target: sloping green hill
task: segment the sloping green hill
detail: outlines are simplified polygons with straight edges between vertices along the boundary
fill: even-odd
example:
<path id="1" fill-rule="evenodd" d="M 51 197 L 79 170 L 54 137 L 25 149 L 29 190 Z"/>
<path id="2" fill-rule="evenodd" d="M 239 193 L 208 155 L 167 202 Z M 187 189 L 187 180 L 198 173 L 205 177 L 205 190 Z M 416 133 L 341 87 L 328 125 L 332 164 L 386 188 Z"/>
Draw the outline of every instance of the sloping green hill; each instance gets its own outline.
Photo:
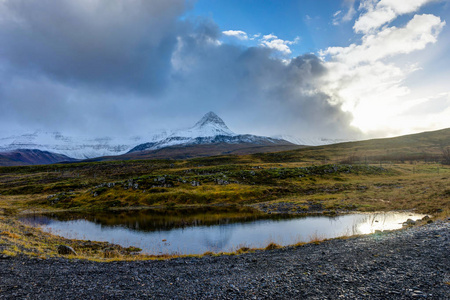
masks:
<path id="1" fill-rule="evenodd" d="M 365 162 L 388 161 L 409 161 L 414 160 L 437 161 L 442 160 L 443 149 L 450 147 L 450 128 L 440 130 L 408 135 L 391 138 L 375 139 L 363 141 L 351 142 L 322 146 L 312 147 L 275 153 L 255 154 L 251 156 L 263 162 L 324 161 Z"/>

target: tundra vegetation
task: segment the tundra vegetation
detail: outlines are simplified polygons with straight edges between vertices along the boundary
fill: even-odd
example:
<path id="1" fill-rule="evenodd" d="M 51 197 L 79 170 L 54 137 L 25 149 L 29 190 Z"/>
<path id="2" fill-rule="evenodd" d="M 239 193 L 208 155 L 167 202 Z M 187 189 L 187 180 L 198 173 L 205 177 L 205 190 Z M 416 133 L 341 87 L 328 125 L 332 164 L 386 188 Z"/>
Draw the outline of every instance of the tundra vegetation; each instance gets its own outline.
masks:
<path id="1" fill-rule="evenodd" d="M 98 242 L 69 240 L 54 236 L 23 224 L 17 220 L 18 214 L 52 212 L 77 212 L 147 208 L 176 209 L 181 207 L 232 206 L 245 210 L 249 205 L 267 213 L 279 213 L 304 214 L 313 213 L 338 214 L 353 211 L 372 211 L 413 210 L 439 217 L 450 216 L 450 169 L 444 149 L 448 149 L 450 141 L 450 129 L 440 131 L 396 138 L 346 143 L 280 152 L 234 156 L 203 157 L 184 160 L 137 160 L 92 162 L 0 168 L 0 250 L 5 255 L 24 253 L 43 257 L 57 255 L 56 245 L 65 244 L 73 247 L 79 257 L 95 259 L 143 259 L 152 257 L 136 254 L 139 249 L 125 249 L 118 246 Z"/>

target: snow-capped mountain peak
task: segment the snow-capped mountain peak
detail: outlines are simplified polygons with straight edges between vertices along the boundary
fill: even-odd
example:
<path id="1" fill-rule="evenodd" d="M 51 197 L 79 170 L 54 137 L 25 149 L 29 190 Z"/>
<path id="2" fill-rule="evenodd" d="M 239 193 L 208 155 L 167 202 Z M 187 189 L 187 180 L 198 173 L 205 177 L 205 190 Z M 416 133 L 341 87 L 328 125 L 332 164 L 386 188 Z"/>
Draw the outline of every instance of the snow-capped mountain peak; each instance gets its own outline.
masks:
<path id="1" fill-rule="evenodd" d="M 213 112 L 208 112 L 192 127 L 188 129 L 184 130 L 180 130 L 173 132 L 170 137 L 196 138 L 201 137 L 227 136 L 235 136 L 236 134 L 230 130 L 222 119 Z"/>
<path id="2" fill-rule="evenodd" d="M 138 145 L 128 152 L 155 150 L 171 146 L 188 145 L 217 144 L 219 143 L 230 144 L 256 144 L 260 145 L 265 144 L 271 145 L 280 144 L 292 144 L 284 140 L 246 134 L 236 134 L 230 130 L 222 119 L 213 112 L 208 112 L 192 127 L 188 129 L 175 131 L 170 134 L 167 138 L 157 141 L 153 140 L 153 141 Z"/>
<path id="3" fill-rule="evenodd" d="M 193 126 L 198 128 L 203 127 L 210 126 L 214 126 L 222 128 L 226 130 L 230 130 L 229 129 L 222 119 L 213 112 L 211 111 L 207 113 Z"/>

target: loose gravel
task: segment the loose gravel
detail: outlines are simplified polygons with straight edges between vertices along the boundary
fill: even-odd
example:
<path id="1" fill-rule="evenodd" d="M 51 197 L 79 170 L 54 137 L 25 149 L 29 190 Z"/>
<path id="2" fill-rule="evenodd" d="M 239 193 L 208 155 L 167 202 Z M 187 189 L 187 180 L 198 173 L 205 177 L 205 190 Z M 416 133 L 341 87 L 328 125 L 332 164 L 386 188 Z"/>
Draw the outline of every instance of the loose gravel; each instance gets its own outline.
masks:
<path id="1" fill-rule="evenodd" d="M 388 233 L 381 233 L 360 237 L 330 240 L 315 244 L 229 256 L 206 256 L 202 258 L 180 258 L 163 261 L 110 262 L 106 263 L 59 258 L 41 259 L 22 256 L 0 258 L 0 299 L 228 299 L 414 299 L 418 298 L 435 299 L 450 299 L 450 246 L 450 222 L 439 221 L 431 224 Z"/>

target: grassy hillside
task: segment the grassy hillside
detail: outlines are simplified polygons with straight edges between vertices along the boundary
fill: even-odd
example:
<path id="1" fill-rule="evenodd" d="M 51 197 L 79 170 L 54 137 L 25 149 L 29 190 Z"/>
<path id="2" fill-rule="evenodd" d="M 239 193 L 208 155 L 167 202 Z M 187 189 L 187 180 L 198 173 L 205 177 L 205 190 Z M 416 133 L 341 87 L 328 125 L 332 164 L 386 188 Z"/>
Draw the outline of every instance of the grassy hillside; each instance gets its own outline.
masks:
<path id="1" fill-rule="evenodd" d="M 80 163 L 0 168 L 0 206 L 6 211 L 29 209 L 36 210 L 132 208 L 143 207 L 172 207 L 182 205 L 204 205 L 219 204 L 252 205 L 266 211 L 271 209 L 289 212 L 303 212 L 322 211 L 334 213 L 350 210 L 418 209 L 424 212 L 434 213 L 447 210 L 449 206 L 450 188 L 450 167 L 439 164 L 442 159 L 442 150 L 449 146 L 450 129 L 388 139 L 382 139 L 300 149 L 290 151 L 244 155 L 231 155 L 180 160 L 135 160 Z"/>
<path id="2" fill-rule="evenodd" d="M 276 153 L 262 154 L 264 155 L 257 154 L 253 156 L 264 162 L 277 161 L 283 162 L 292 161 L 308 161 L 313 162 L 318 161 L 349 162 L 356 163 L 354 162 L 374 163 L 382 161 L 391 161 L 400 162 L 420 160 L 421 161 L 432 161 L 439 162 L 443 159 L 442 155 L 444 149 L 450 148 L 450 128 L 441 130 L 390 138 L 377 139 L 362 141 L 342 143 L 338 144 L 314 147 Z"/>

